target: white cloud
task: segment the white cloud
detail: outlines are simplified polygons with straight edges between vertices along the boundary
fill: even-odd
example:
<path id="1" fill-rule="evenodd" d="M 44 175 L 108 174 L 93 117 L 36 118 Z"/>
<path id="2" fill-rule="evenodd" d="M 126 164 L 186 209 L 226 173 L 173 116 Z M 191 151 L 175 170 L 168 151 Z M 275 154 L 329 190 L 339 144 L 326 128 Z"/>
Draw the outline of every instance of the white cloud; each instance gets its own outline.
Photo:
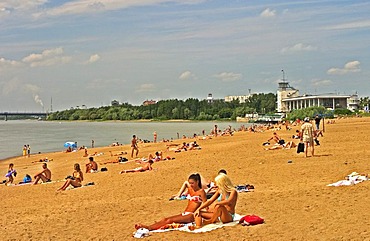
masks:
<path id="1" fill-rule="evenodd" d="M 322 80 L 318 79 L 315 79 L 311 81 L 312 85 L 318 87 L 323 86 L 327 86 L 333 84 L 333 82 L 331 80 L 327 79 Z"/>
<path id="2" fill-rule="evenodd" d="M 20 64 L 20 63 L 14 60 L 8 60 L 4 58 L 0 58 L 0 68 L 2 67 L 15 66 L 19 64 Z"/>
<path id="3" fill-rule="evenodd" d="M 283 48 L 281 51 L 281 53 L 294 52 L 304 52 L 313 51 L 317 50 L 317 47 L 311 46 L 313 45 L 308 45 L 303 43 L 299 43 L 292 46 Z"/>
<path id="4" fill-rule="evenodd" d="M 93 54 L 95 55 L 91 55 L 88 61 L 88 63 L 93 63 L 98 61 L 99 59 L 100 61 L 100 56 L 97 54 Z"/>
<path id="5" fill-rule="evenodd" d="M 193 80 L 195 77 L 196 76 L 189 71 L 186 71 L 182 73 L 179 77 L 180 80 L 187 80 L 192 78 Z"/>
<path id="6" fill-rule="evenodd" d="M 216 75 L 213 76 L 219 79 L 224 82 L 228 82 L 240 80 L 242 78 L 242 74 L 239 74 L 231 72 L 224 72 L 220 73 Z"/>
<path id="7" fill-rule="evenodd" d="M 325 30 L 337 30 L 352 29 L 365 28 L 369 28 L 370 26 L 370 20 L 365 20 L 361 21 L 357 21 L 340 24 L 332 26 L 324 27 Z"/>
<path id="8" fill-rule="evenodd" d="M 68 63 L 71 59 L 71 58 L 67 56 L 63 56 L 63 49 L 59 47 L 60 48 L 50 49 L 45 50 L 40 54 L 32 54 L 23 58 L 22 61 L 25 63 L 30 64 L 31 67 L 44 66 L 49 66 L 59 64 L 63 64 Z"/>
<path id="9" fill-rule="evenodd" d="M 361 71 L 360 66 L 360 62 L 358 61 L 352 61 L 345 64 L 344 68 L 330 68 L 327 72 L 327 74 L 334 75 L 343 75 L 349 73 L 359 72 Z"/>
<path id="10" fill-rule="evenodd" d="M 261 12 L 260 16 L 263 17 L 272 17 L 276 16 L 276 10 L 272 10 L 269 8 L 265 9 L 265 10 Z"/>
<path id="11" fill-rule="evenodd" d="M 145 6 L 156 5 L 169 2 L 181 4 L 196 4 L 204 2 L 206 0 L 146 0 L 134 1 L 112 0 L 98 0 L 100 1 L 92 0 L 79 0 L 75 1 L 71 1 L 64 4 L 55 8 L 46 10 L 45 12 L 34 14 L 35 18 L 46 14 L 47 15 L 56 16 L 61 15 L 78 14 L 89 13 L 99 11 L 108 11 L 138 6 Z"/>
<path id="12" fill-rule="evenodd" d="M 147 84 L 141 84 L 137 90 L 135 91 L 138 92 L 151 92 L 155 91 L 155 88 L 154 84 L 150 84 L 146 83 Z"/>

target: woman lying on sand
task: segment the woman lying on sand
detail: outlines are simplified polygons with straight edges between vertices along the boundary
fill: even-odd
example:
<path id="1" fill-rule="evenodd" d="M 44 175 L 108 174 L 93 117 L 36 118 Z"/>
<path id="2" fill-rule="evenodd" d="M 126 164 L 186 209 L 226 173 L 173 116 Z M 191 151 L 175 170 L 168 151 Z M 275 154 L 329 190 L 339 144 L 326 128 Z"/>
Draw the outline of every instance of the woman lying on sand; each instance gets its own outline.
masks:
<path id="1" fill-rule="evenodd" d="M 120 174 L 125 173 L 136 172 L 140 172 L 149 171 L 153 169 L 152 167 L 153 161 L 154 160 L 150 160 L 146 163 L 141 167 L 140 167 L 133 169 L 124 170 L 120 172 Z"/>
<path id="2" fill-rule="evenodd" d="M 214 195 L 206 202 L 201 205 L 198 210 L 194 213 L 197 228 L 203 225 L 217 222 L 219 220 L 224 223 L 232 222 L 234 218 L 235 212 L 235 207 L 237 202 L 238 194 L 231 181 L 227 175 L 223 174 L 219 174 L 215 179 L 215 182 L 218 189 Z M 215 205 L 213 210 L 209 209 L 206 211 L 201 209 L 207 208 L 217 200 L 218 201 Z"/>
<path id="3" fill-rule="evenodd" d="M 141 224 L 136 224 L 135 227 L 136 229 L 145 228 L 149 230 L 154 230 L 158 229 L 167 224 L 176 223 L 188 223 L 194 221 L 194 212 L 201 206 L 202 202 L 206 202 L 206 195 L 202 187 L 201 178 L 199 174 L 191 174 L 188 179 L 189 186 L 187 187 L 189 192 L 188 197 L 188 203 L 186 208 L 184 212 L 170 217 L 165 218 L 155 223 L 148 226 Z"/>
<path id="4" fill-rule="evenodd" d="M 61 188 L 57 189 L 57 191 L 62 191 L 66 190 L 66 188 L 70 185 L 72 185 L 74 187 L 81 187 L 82 185 L 83 177 L 83 173 L 80 168 L 80 166 L 77 162 L 75 165 L 74 163 L 74 171 L 72 175 L 72 177 L 68 177 L 66 181 Z"/>

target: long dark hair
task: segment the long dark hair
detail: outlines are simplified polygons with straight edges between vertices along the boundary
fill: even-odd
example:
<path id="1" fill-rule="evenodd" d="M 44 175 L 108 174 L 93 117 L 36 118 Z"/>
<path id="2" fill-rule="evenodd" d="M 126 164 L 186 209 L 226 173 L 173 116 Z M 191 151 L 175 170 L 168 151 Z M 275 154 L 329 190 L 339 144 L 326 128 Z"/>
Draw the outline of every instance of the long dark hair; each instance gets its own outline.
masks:
<path id="1" fill-rule="evenodd" d="M 201 178 L 200 174 L 196 173 L 195 174 L 191 174 L 188 179 L 191 179 L 198 182 L 198 185 L 201 190 L 202 188 Z"/>

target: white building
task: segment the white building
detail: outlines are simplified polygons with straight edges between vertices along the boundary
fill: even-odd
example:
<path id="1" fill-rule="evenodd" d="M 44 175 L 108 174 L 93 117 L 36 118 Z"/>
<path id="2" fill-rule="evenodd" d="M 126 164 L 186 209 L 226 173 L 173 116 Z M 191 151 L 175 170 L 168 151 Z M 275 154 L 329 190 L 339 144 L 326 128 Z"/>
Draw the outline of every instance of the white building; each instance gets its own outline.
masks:
<path id="1" fill-rule="evenodd" d="M 359 99 L 357 94 L 351 95 L 340 95 L 331 93 L 329 94 L 309 95 L 307 94 L 300 96 L 299 91 L 290 86 L 289 87 L 289 83 L 283 80 L 282 82 L 279 82 L 279 87 L 277 91 L 277 111 L 285 113 L 296 109 L 300 109 L 315 106 L 322 106 L 328 109 L 333 109 L 341 108 L 348 109 L 352 111 L 358 109 L 359 105 Z"/>
<path id="2" fill-rule="evenodd" d="M 249 95 L 233 96 L 226 96 L 224 99 L 225 102 L 231 102 L 235 100 L 238 100 L 240 104 L 241 103 L 245 103 L 250 97 L 254 95 L 255 94 L 249 94 Z"/>

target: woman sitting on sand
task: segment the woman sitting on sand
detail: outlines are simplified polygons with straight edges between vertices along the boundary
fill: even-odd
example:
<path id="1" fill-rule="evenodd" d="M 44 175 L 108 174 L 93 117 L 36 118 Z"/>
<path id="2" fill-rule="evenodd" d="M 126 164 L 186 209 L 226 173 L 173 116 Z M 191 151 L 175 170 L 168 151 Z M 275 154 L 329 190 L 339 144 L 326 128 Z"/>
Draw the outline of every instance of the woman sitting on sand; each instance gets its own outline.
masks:
<path id="1" fill-rule="evenodd" d="M 217 188 L 215 185 L 215 183 L 211 181 L 207 181 L 202 175 L 200 175 L 201 179 L 202 187 L 206 194 L 207 198 L 209 198 L 216 192 Z M 187 188 L 189 185 L 188 181 L 185 181 L 181 187 L 178 193 L 172 196 L 171 196 L 170 200 L 180 200 L 183 198 L 181 197 L 187 196 L 188 192 L 188 190 Z M 223 173 L 224 174 L 226 175 L 227 174 L 226 170 L 222 169 L 220 169 L 218 173 L 219 174 Z"/>
<path id="2" fill-rule="evenodd" d="M 217 222 L 219 220 L 224 223 L 232 222 L 234 218 L 235 212 L 235 207 L 237 202 L 238 194 L 231 181 L 227 175 L 223 174 L 219 174 L 215 179 L 215 182 L 218 189 L 216 192 L 207 202 L 203 203 L 195 213 L 195 219 L 197 227 L 201 227 L 203 225 Z M 213 210 L 201 210 L 208 207 L 217 200 L 218 201 L 215 205 Z"/>
<path id="3" fill-rule="evenodd" d="M 158 229 L 167 224 L 176 223 L 188 223 L 194 221 L 194 212 L 201 206 L 202 202 L 206 202 L 206 195 L 202 187 L 201 178 L 199 174 L 191 174 L 188 179 L 189 186 L 187 187 L 189 191 L 188 198 L 187 196 L 188 202 L 187 206 L 184 212 L 170 217 L 165 218 L 155 223 L 148 226 L 141 224 L 136 224 L 135 227 L 136 229 L 145 228 L 149 230 L 154 230 Z"/>
<path id="4" fill-rule="evenodd" d="M 75 165 L 74 163 L 74 173 L 73 171 L 72 177 L 68 177 L 66 181 L 61 188 L 60 188 L 56 191 L 62 191 L 66 190 L 66 188 L 70 185 L 71 185 L 76 188 L 77 187 L 81 187 L 82 185 L 83 177 L 83 173 L 80 168 L 80 166 L 77 162 Z"/>

